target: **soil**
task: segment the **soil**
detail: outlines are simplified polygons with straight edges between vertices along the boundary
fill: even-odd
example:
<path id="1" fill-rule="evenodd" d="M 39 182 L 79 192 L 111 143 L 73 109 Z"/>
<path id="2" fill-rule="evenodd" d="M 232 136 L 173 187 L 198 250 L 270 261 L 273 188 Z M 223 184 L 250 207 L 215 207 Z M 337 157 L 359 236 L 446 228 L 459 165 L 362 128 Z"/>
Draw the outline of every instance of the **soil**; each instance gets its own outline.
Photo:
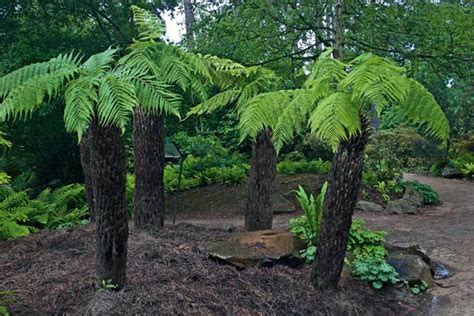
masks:
<path id="1" fill-rule="evenodd" d="M 128 285 L 119 292 L 99 291 L 94 284 L 94 230 L 92 225 L 71 229 L 48 232 L 44 231 L 21 239 L 0 243 L 0 274 L 1 304 L 6 305 L 12 315 L 32 315 L 61 314 L 82 315 L 88 311 L 93 314 L 112 314 L 129 315 L 133 314 L 166 315 L 182 314 L 281 315 L 308 315 L 313 314 L 336 315 L 355 315 L 359 314 L 388 315 L 410 314 L 414 311 L 422 312 L 425 307 L 421 301 L 411 295 L 398 296 L 390 292 L 375 291 L 368 284 L 345 278 L 340 291 L 322 294 L 317 292 L 309 283 L 310 268 L 294 269 L 283 266 L 268 268 L 250 268 L 240 271 L 229 265 L 221 265 L 209 259 L 206 246 L 209 241 L 231 238 L 232 233 L 222 229 L 211 229 L 185 224 L 174 225 L 156 233 L 138 232 L 133 226 L 130 230 L 128 264 L 127 271 Z"/>
<path id="2" fill-rule="evenodd" d="M 210 241 L 230 239 L 243 225 L 242 211 L 237 202 L 241 199 L 239 185 L 225 188 L 214 186 L 183 192 L 183 207 L 178 214 L 178 221 L 185 222 L 175 226 L 167 224 L 166 229 L 155 233 L 137 232 L 130 222 L 128 269 L 128 285 L 120 292 L 97 291 L 94 281 L 94 235 L 92 225 L 50 232 L 44 231 L 18 240 L 0 242 L 0 305 L 7 305 L 12 315 L 51 314 L 84 314 L 89 306 L 104 308 L 112 314 L 252 314 L 284 314 L 295 315 L 318 314 L 348 315 L 357 314 L 392 315 L 415 314 L 428 315 L 474 315 L 474 246 L 472 242 L 474 235 L 474 182 L 408 175 L 434 187 L 441 194 L 442 204 L 426 208 L 418 215 L 394 215 L 357 213 L 355 217 L 363 217 L 371 228 L 388 231 L 388 242 L 397 245 L 420 244 L 433 259 L 439 260 L 455 270 L 454 277 L 438 281 L 436 286 L 430 290 L 430 295 L 420 296 L 407 295 L 403 290 L 391 289 L 376 291 L 366 284 L 350 279 L 343 279 L 341 290 L 336 293 L 317 293 L 308 281 L 309 267 L 294 269 L 282 266 L 271 268 L 251 268 L 241 271 L 227 265 L 221 265 L 209 260 L 206 247 Z M 278 190 L 292 200 L 291 190 L 300 184 L 316 193 L 324 180 L 322 176 L 308 175 L 282 176 L 277 177 Z M 274 216 L 274 227 L 286 227 L 290 217 L 298 214 Z M 425 302 L 433 297 L 432 305 Z"/>

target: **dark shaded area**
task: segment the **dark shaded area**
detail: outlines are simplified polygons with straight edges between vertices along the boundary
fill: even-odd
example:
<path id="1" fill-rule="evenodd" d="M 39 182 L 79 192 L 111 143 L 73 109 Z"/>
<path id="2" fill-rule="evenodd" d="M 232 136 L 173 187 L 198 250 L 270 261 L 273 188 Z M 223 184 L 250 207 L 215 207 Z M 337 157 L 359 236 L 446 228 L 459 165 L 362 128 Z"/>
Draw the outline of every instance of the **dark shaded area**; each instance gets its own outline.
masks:
<path id="1" fill-rule="evenodd" d="M 320 314 L 346 315 L 350 314 L 401 315 L 424 310 L 421 297 L 394 294 L 393 290 L 375 291 L 369 285 L 349 279 L 342 281 L 342 291 L 319 294 L 309 283 L 309 267 L 296 269 L 280 266 L 270 268 L 251 268 L 239 271 L 228 265 L 220 265 L 209 259 L 206 247 L 209 241 L 230 239 L 232 234 L 224 230 L 211 230 L 187 224 L 179 224 L 164 229 L 154 234 L 140 232 L 131 227 L 129 242 L 128 269 L 128 285 L 118 293 L 100 293 L 94 298 L 96 291 L 94 287 L 94 230 L 92 225 L 72 229 L 38 233 L 22 239 L 0 243 L 0 289 L 13 291 L 8 308 L 12 314 L 28 315 L 35 314 L 83 314 L 91 300 L 112 314 L 250 314 L 309 315 Z"/>

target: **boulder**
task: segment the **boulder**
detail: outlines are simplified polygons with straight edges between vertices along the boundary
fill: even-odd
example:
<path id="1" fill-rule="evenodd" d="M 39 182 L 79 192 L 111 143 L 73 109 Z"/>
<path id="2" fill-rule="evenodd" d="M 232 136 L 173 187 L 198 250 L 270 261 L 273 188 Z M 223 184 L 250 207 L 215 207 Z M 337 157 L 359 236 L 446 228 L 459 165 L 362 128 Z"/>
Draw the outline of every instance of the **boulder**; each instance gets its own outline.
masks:
<path id="1" fill-rule="evenodd" d="M 417 205 L 413 202 L 409 200 L 402 199 L 398 199 L 398 200 L 389 201 L 387 205 L 387 212 L 393 214 L 416 214 L 418 210 Z"/>
<path id="2" fill-rule="evenodd" d="M 403 194 L 403 199 L 406 200 L 410 201 L 418 207 L 424 205 L 424 201 L 423 194 L 415 189 L 413 186 L 408 186 L 405 191 L 404 196 Z"/>
<path id="3" fill-rule="evenodd" d="M 356 209 L 357 209 L 361 211 L 370 212 L 383 212 L 385 208 L 380 205 L 372 202 L 362 200 L 357 202 Z"/>
<path id="4" fill-rule="evenodd" d="M 459 178 L 463 177 L 463 174 L 456 168 L 450 167 L 446 167 L 442 170 L 441 174 L 443 177 L 448 178 Z"/>
<path id="5" fill-rule="evenodd" d="M 237 236 L 236 240 L 230 241 L 220 241 L 212 243 L 209 248 L 209 257 L 215 260 L 233 265 L 239 268 L 256 267 L 270 267 L 278 264 L 296 267 L 303 265 L 304 261 L 299 255 L 299 251 L 306 247 L 304 242 L 287 231 L 277 230 L 263 230 L 265 231 L 247 232 L 243 233 Z"/>
<path id="6" fill-rule="evenodd" d="M 284 195 L 278 194 L 273 194 L 272 196 L 273 214 L 275 215 L 284 214 L 288 214 L 292 213 L 296 211 L 295 205 L 283 196 Z"/>
<path id="7" fill-rule="evenodd" d="M 413 282 L 424 281 L 430 286 L 434 285 L 433 279 L 431 274 L 431 270 L 427 263 L 418 255 L 410 254 L 400 252 L 388 255 L 387 262 L 394 267 L 399 274 L 400 280 L 404 281 Z"/>

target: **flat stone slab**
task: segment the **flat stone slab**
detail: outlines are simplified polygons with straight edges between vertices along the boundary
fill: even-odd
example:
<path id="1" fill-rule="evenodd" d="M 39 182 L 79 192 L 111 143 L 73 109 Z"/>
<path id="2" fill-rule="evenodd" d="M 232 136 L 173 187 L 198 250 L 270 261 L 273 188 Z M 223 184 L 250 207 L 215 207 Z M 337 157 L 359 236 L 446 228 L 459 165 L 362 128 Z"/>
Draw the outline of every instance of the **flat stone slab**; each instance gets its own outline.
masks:
<path id="1" fill-rule="evenodd" d="M 299 256 L 299 251 L 305 248 L 305 243 L 298 238 L 292 235 L 289 231 L 275 230 L 263 230 L 265 231 L 245 232 L 237 235 L 235 240 L 229 241 L 221 241 L 213 242 L 209 247 L 209 254 L 210 258 L 241 268 L 254 267 L 270 267 L 279 264 L 294 267 L 300 266 L 304 263 L 303 259 Z"/>

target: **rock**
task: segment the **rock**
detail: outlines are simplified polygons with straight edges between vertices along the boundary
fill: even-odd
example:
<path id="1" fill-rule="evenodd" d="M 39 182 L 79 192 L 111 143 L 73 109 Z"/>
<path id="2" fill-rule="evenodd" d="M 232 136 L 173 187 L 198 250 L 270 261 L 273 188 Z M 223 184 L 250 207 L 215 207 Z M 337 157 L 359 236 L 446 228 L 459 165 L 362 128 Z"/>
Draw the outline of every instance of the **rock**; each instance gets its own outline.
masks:
<path id="1" fill-rule="evenodd" d="M 218 261 L 228 263 L 240 268 L 255 267 L 263 266 L 270 267 L 277 264 L 286 265 L 292 267 L 298 267 L 304 263 L 303 259 L 299 256 L 299 251 L 306 247 L 304 242 L 287 231 L 275 230 L 264 230 L 266 231 L 247 232 L 240 234 L 235 241 L 220 241 L 212 243 L 209 248 L 209 256 Z"/>
<path id="2" fill-rule="evenodd" d="M 400 253 L 395 253 L 388 256 L 387 262 L 394 267 L 399 274 L 400 280 L 405 281 L 412 282 L 425 281 L 430 287 L 434 284 L 430 268 L 424 260 L 420 256 L 412 254 Z"/>
<path id="3" fill-rule="evenodd" d="M 389 201 L 387 205 L 387 211 L 388 213 L 397 214 L 416 214 L 417 212 L 417 205 L 413 202 L 409 200 L 402 199 L 398 199 L 398 200 Z"/>
<path id="4" fill-rule="evenodd" d="M 423 205 L 424 203 L 424 201 L 423 194 L 415 189 L 413 186 L 408 186 L 405 191 L 404 196 L 403 194 L 403 199 L 406 200 L 413 202 L 418 207 Z"/>
<path id="5" fill-rule="evenodd" d="M 440 262 L 435 260 L 431 260 L 431 262 L 430 266 L 433 277 L 436 280 L 445 279 L 450 277 L 454 275 L 454 271 L 450 268 Z"/>
<path id="6" fill-rule="evenodd" d="M 445 167 L 442 171 L 441 175 L 446 178 L 459 178 L 463 177 L 463 175 L 457 168 L 449 167 Z"/>
<path id="7" fill-rule="evenodd" d="M 283 196 L 284 195 L 278 194 L 273 194 L 272 198 L 273 212 L 274 215 L 284 214 L 288 214 L 292 213 L 296 211 L 295 205 Z"/>
<path id="8" fill-rule="evenodd" d="M 370 212 L 383 212 L 384 210 L 384 208 L 378 204 L 371 202 L 362 200 L 357 202 L 356 209 L 357 209 L 361 211 Z"/>

